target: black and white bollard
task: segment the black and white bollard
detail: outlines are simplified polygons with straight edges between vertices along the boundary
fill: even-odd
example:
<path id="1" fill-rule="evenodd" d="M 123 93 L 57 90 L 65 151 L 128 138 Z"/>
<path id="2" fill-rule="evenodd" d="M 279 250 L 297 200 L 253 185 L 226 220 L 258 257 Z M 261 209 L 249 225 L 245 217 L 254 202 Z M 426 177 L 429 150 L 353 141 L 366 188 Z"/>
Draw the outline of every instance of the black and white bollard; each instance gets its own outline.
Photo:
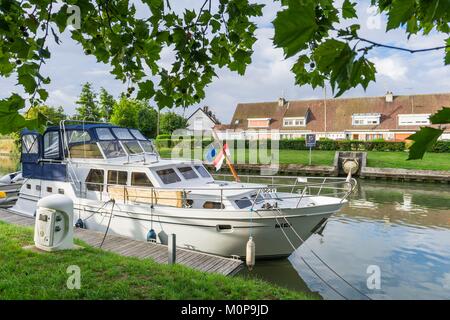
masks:
<path id="1" fill-rule="evenodd" d="M 176 262 L 176 235 L 174 234 L 170 234 L 168 237 L 168 264 L 175 264 Z"/>

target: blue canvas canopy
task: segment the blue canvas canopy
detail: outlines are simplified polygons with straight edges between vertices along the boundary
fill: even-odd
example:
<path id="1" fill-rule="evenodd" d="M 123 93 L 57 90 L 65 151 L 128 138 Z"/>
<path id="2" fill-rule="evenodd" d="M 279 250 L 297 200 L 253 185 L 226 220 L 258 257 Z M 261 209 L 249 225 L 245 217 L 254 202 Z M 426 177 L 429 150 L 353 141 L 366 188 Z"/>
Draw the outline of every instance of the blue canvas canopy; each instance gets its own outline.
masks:
<path id="1" fill-rule="evenodd" d="M 42 136 L 40 133 L 26 129 L 21 132 L 22 150 L 21 160 L 23 176 L 27 178 L 62 181 L 66 181 L 67 175 L 66 164 L 62 163 L 63 159 L 68 156 L 67 148 L 72 146 L 100 142 L 108 140 L 148 140 L 138 130 L 130 129 L 104 123 L 86 123 L 82 124 L 70 124 L 64 125 L 64 130 L 59 126 L 49 126 Z"/>

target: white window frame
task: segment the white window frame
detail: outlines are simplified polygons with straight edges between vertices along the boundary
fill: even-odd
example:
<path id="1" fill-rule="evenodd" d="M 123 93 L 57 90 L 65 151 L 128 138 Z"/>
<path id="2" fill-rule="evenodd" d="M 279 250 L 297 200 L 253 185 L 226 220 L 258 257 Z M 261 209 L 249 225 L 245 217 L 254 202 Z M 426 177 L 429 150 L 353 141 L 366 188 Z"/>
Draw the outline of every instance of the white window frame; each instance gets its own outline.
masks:
<path id="1" fill-rule="evenodd" d="M 430 115 L 431 114 L 399 114 L 398 117 L 398 125 L 401 126 L 410 126 L 429 125 L 430 123 L 429 119 Z M 423 119 L 426 118 L 425 120 Z"/>
<path id="2" fill-rule="evenodd" d="M 381 121 L 381 114 L 353 114 L 352 117 L 352 125 L 355 126 L 360 126 L 375 125 L 379 125 Z"/>
<path id="3" fill-rule="evenodd" d="M 283 126 L 286 127 L 305 127 L 306 125 L 306 121 L 305 117 L 287 117 L 283 118 Z M 297 122 L 300 122 L 298 125 Z"/>

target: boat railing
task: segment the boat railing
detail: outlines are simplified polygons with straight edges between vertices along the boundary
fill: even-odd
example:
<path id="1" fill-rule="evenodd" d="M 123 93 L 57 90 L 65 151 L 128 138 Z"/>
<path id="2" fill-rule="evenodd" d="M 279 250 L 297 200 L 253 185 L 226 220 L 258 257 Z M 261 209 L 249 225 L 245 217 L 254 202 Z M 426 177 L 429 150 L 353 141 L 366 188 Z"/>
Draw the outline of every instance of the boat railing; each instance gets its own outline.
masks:
<path id="1" fill-rule="evenodd" d="M 83 193 L 80 192 L 80 196 L 86 198 L 90 190 L 96 192 L 96 196 L 100 201 L 115 200 L 125 204 L 136 203 L 143 203 L 153 205 L 160 205 L 184 208 L 191 208 L 195 202 L 201 201 L 202 208 L 211 209 L 225 209 L 227 203 L 238 201 L 251 201 L 245 208 L 253 209 L 257 204 L 271 200 L 283 201 L 288 200 L 295 200 L 297 208 L 303 199 L 320 196 L 340 198 L 342 202 L 352 193 L 356 186 L 356 179 L 347 180 L 342 178 L 323 178 L 320 182 L 315 178 L 311 179 L 315 181 L 308 182 L 309 178 L 298 177 L 294 183 L 288 184 L 272 179 L 273 183 L 264 185 L 260 184 L 244 185 L 234 187 L 226 184 L 226 181 L 216 181 L 218 187 L 211 186 L 205 187 L 189 187 L 185 188 L 174 187 L 131 186 L 120 184 L 107 184 L 90 182 L 84 183 L 84 189 L 80 184 L 80 188 L 87 191 Z"/>

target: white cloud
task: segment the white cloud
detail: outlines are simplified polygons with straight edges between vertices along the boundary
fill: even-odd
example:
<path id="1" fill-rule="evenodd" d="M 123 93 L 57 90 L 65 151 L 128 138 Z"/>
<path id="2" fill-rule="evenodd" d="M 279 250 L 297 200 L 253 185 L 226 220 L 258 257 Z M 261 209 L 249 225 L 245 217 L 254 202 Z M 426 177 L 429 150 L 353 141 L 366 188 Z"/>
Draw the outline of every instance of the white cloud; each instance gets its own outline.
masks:
<path id="1" fill-rule="evenodd" d="M 394 56 L 383 58 L 374 57 L 370 60 L 375 64 L 378 74 L 386 76 L 392 79 L 397 81 L 404 80 L 408 70 L 407 66 L 405 66 L 402 60 Z"/>

